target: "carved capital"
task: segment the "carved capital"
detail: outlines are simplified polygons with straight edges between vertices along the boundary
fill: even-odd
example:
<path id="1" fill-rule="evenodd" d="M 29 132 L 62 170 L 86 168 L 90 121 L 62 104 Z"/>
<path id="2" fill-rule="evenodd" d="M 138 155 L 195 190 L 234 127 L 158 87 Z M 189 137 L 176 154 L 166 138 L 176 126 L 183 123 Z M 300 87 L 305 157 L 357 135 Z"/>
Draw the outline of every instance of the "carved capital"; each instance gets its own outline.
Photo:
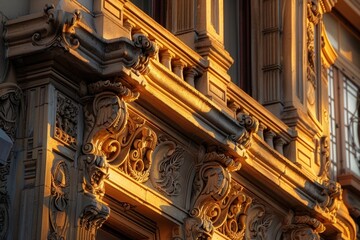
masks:
<path id="1" fill-rule="evenodd" d="M 75 10 L 74 12 L 65 12 L 59 5 L 55 10 L 55 6 L 46 4 L 44 8 L 44 17 L 47 18 L 47 28 L 40 32 L 33 33 L 32 39 L 33 45 L 39 46 L 50 47 L 60 47 L 67 51 L 71 49 L 75 49 L 79 47 L 80 43 L 75 34 L 75 29 L 79 22 L 81 18 L 81 14 L 79 10 Z"/>
<path id="2" fill-rule="evenodd" d="M 196 174 L 193 185 L 193 190 L 191 200 L 191 208 L 189 213 L 190 217 L 185 220 L 186 239 L 211 239 L 213 234 L 214 229 L 221 228 L 222 231 L 231 238 L 235 239 L 239 236 L 244 234 L 245 221 L 243 221 L 244 215 L 247 208 L 252 200 L 241 192 L 242 188 L 234 183 L 231 185 L 231 176 L 230 171 L 238 170 L 241 166 L 239 162 L 226 155 L 220 153 L 214 152 L 205 153 L 205 151 L 202 147 L 199 152 L 198 163 L 196 167 Z"/>
<path id="3" fill-rule="evenodd" d="M 316 219 L 306 215 L 300 216 L 295 216 L 291 211 L 290 213 L 286 220 L 285 224 L 283 228 L 283 239 L 286 240 L 298 240 L 303 239 L 320 240 L 319 232 L 320 233 L 321 233 L 325 231 L 325 227 L 320 221 Z"/>

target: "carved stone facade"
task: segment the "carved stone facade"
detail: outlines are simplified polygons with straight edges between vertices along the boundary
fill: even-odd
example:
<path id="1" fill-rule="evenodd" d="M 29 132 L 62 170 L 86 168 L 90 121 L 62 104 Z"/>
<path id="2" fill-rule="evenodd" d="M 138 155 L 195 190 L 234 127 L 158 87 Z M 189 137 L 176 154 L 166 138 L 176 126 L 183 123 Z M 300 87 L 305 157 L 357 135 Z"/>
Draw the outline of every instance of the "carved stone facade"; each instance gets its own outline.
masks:
<path id="1" fill-rule="evenodd" d="M 331 11 L 335 2 L 322 0 L 294 1 L 268 0 L 236 1 L 233 9 L 225 8 L 226 1 L 135 1 L 121 0 L 77 1 L 54 0 L 50 6 L 41 0 L 30 0 L 15 13 L 12 1 L 6 5 L 0 4 L 1 14 L 0 65 L 0 100 L 0 128 L 12 140 L 13 146 L 6 156 L 5 164 L 0 163 L 0 239 L 155 239 L 159 240 L 244 239 L 250 240 L 271 239 L 356 239 L 359 213 L 356 200 L 331 176 L 330 144 L 327 108 L 327 82 L 323 79 L 327 65 L 323 64 L 325 46 L 321 49 L 323 13 Z M 224 16 L 232 9 L 237 16 L 238 7 L 244 13 L 248 12 L 249 35 L 244 34 L 244 27 L 232 22 L 233 38 L 246 37 L 253 40 L 248 50 L 250 62 L 240 59 L 252 79 L 239 79 L 251 85 L 246 94 L 227 73 L 233 60 L 226 46 Z M 237 39 L 241 47 L 244 39 Z M 0 146 L 0 158 L 4 154 Z"/>

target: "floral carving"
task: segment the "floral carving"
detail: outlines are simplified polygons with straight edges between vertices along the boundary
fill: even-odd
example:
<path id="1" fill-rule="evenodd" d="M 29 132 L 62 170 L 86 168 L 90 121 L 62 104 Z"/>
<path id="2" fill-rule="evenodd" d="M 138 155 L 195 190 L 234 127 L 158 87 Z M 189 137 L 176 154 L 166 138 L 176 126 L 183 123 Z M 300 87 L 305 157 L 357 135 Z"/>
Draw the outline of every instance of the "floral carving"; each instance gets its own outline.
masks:
<path id="1" fill-rule="evenodd" d="M 67 51 L 78 48 L 80 44 L 79 40 L 75 37 L 75 28 L 80 20 L 81 18 L 81 14 L 79 10 L 75 10 L 73 13 L 67 12 L 61 9 L 55 10 L 54 5 L 50 5 L 46 4 L 44 8 L 44 14 L 47 19 L 48 28 L 43 32 L 37 32 L 33 34 L 32 39 L 33 44 L 37 46 L 54 47 L 62 47 Z M 46 38 L 50 36 L 50 40 Z"/>
<path id="2" fill-rule="evenodd" d="M 77 144 L 76 135 L 77 137 L 77 131 L 78 115 L 79 109 L 77 105 L 73 101 L 59 93 L 58 92 L 57 101 L 56 121 L 55 128 L 55 132 L 54 137 L 68 145 L 72 147 L 72 148 L 76 148 Z"/>
<path id="3" fill-rule="evenodd" d="M 52 176 L 51 186 L 50 209 L 50 223 L 51 229 L 47 239 L 56 240 L 64 239 L 66 230 L 68 225 L 68 213 L 67 213 L 69 201 L 69 187 L 70 181 L 69 177 L 70 177 L 68 169 L 66 164 L 63 160 L 56 165 L 53 171 Z"/>
<path id="4" fill-rule="evenodd" d="M 266 209 L 264 205 L 256 202 L 253 202 L 253 203 L 249 209 L 248 214 L 248 233 L 246 239 L 251 240 L 262 240 L 267 239 L 268 232 L 267 232 L 271 224 L 272 224 L 274 215 L 272 214 L 268 214 L 266 213 Z"/>
<path id="5" fill-rule="evenodd" d="M 93 202 L 85 207 L 80 216 L 80 223 L 81 227 L 82 227 L 89 230 L 95 230 L 101 227 L 104 222 L 106 221 L 109 216 L 110 212 L 110 209 L 105 205 L 101 203 L 97 202 Z"/>
<path id="6" fill-rule="evenodd" d="M 313 240 L 320 240 L 319 232 L 320 233 L 321 233 L 325 231 L 325 226 L 318 220 L 309 216 L 294 216 L 293 212 L 290 212 L 290 213 L 285 221 L 285 224 L 283 228 L 283 239 L 286 240 L 310 239 Z"/>
<path id="7" fill-rule="evenodd" d="M 153 179 L 153 183 L 156 188 L 169 196 L 175 196 L 179 195 L 181 191 L 180 177 L 180 169 L 184 161 L 184 150 L 181 146 L 177 146 L 175 142 L 165 139 L 158 144 L 156 148 L 159 155 L 160 160 L 156 170 L 154 170 L 158 175 L 156 179 Z"/>
<path id="8" fill-rule="evenodd" d="M 214 151 L 206 153 L 204 148 L 200 148 L 198 160 L 196 167 L 196 173 L 193 185 L 193 190 L 191 200 L 190 217 L 185 220 L 186 239 L 211 239 L 213 234 L 214 229 L 219 228 L 228 217 L 228 209 L 223 205 L 230 206 L 234 203 L 236 207 L 239 202 L 244 202 L 241 195 L 236 195 L 234 199 L 232 199 L 232 195 L 228 195 L 231 189 L 231 176 L 230 172 L 240 169 L 241 165 L 238 159 L 234 159 L 231 157 Z M 229 220 L 231 222 L 229 227 L 232 228 L 234 222 Z"/>
<path id="9" fill-rule="evenodd" d="M 21 98 L 22 94 L 20 88 L 16 84 L 10 83 L 2 83 L 0 86 L 0 128 L 4 130 L 11 139 L 14 140 L 15 136 L 16 125 L 16 121 L 19 113 L 19 107 L 21 102 Z"/>

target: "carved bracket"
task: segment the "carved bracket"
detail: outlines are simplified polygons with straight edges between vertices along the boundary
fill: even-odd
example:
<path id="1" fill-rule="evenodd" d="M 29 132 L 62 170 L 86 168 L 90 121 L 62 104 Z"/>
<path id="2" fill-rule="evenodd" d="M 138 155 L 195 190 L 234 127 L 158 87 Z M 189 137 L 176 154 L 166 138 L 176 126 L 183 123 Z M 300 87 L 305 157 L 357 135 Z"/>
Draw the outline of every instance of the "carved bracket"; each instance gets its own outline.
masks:
<path id="1" fill-rule="evenodd" d="M 41 32 L 37 32 L 33 34 L 32 39 L 33 45 L 39 46 L 52 47 L 60 47 L 65 49 L 65 51 L 69 51 L 71 49 L 75 49 L 79 47 L 80 43 L 78 39 L 75 35 L 75 28 L 79 22 L 81 18 L 81 14 L 79 10 L 75 10 L 73 13 L 67 12 L 61 9 L 55 9 L 55 6 L 46 4 L 44 8 L 44 16 L 47 20 L 48 27 Z M 47 38 L 50 37 L 50 39 Z"/>
<path id="2" fill-rule="evenodd" d="M 235 139 L 239 148 L 244 150 L 250 147 L 252 138 L 252 135 L 258 131 L 259 124 L 258 120 L 251 116 L 247 113 L 243 111 L 239 111 L 241 112 L 238 112 L 236 118 L 238 122 L 244 129 L 244 130 L 240 135 L 240 136 Z"/>
<path id="3" fill-rule="evenodd" d="M 89 85 L 88 88 L 90 95 L 87 100 L 87 103 L 84 109 L 85 120 L 84 143 L 82 149 L 83 154 L 80 158 L 84 165 L 84 190 L 101 197 L 104 193 L 104 186 L 103 181 L 108 175 L 108 162 L 114 161 L 121 151 L 121 144 L 118 140 L 117 136 L 124 130 L 128 119 L 128 114 L 126 102 L 134 101 L 140 95 L 136 92 L 133 92 L 119 82 L 106 80 L 108 81 L 100 81 Z"/>
<path id="4" fill-rule="evenodd" d="M 334 222 L 336 221 L 336 215 L 341 203 L 342 199 L 342 190 L 341 186 L 338 182 L 331 180 L 325 180 L 321 186 L 323 190 L 322 190 L 321 194 L 323 198 L 323 201 L 317 203 L 316 207 L 319 211 L 323 211 L 329 215 L 330 219 Z"/>
<path id="5" fill-rule="evenodd" d="M 321 233 L 325 231 L 325 227 L 320 221 L 316 219 L 306 215 L 302 216 L 294 216 L 294 212 L 290 212 L 285 222 L 283 229 L 283 239 L 286 240 L 307 239 L 320 240 L 319 232 L 320 233 Z"/>
<path id="6" fill-rule="evenodd" d="M 244 217 L 249 204 L 251 203 L 251 199 L 241 193 L 242 188 L 231 182 L 231 176 L 230 172 L 240 169 L 241 165 L 239 161 L 220 153 L 214 152 L 205 153 L 204 147 L 199 152 L 198 163 L 196 167 L 196 174 L 193 185 L 193 190 L 191 200 L 190 218 L 185 219 L 185 223 L 186 239 L 211 239 L 215 228 L 221 228 L 222 231 L 231 238 L 234 239 L 244 234 L 245 224 Z"/>

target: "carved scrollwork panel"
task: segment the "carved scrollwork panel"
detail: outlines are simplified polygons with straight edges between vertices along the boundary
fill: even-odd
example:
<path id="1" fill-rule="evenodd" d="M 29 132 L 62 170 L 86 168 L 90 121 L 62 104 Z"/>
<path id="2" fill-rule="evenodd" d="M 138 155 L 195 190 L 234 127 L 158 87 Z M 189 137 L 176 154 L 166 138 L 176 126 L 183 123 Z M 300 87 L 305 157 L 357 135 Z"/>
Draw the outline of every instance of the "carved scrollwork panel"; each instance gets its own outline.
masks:
<path id="1" fill-rule="evenodd" d="M 180 169 L 184 162 L 184 149 L 173 141 L 163 138 L 161 135 L 159 138 L 160 140 L 155 150 L 153 155 L 156 165 L 152 171 L 153 175 L 151 179 L 153 184 L 155 188 L 169 196 L 177 196 L 181 193 L 182 189 L 181 182 L 181 176 Z"/>
<path id="2" fill-rule="evenodd" d="M 0 128 L 4 130 L 11 139 L 14 140 L 15 136 L 16 125 L 16 121 L 18 117 L 22 94 L 21 90 L 16 84 L 10 83 L 2 83 L 0 86 Z"/>
<path id="3" fill-rule="evenodd" d="M 190 218 L 185 219 L 185 223 L 186 239 L 211 239 L 214 229 L 219 229 L 230 238 L 235 239 L 243 235 L 245 231 L 245 221 L 247 209 L 252 200 L 241 192 L 242 188 L 231 181 L 231 176 L 230 172 L 239 169 L 241 165 L 239 161 L 223 154 L 212 152 L 206 153 L 202 147 L 199 153 L 199 158 L 196 167 L 196 173 L 193 185 L 193 190 L 191 200 L 191 208 L 189 212 Z"/>
<path id="4" fill-rule="evenodd" d="M 60 141 L 76 150 L 77 145 L 77 141 L 78 119 L 79 109 L 78 105 L 68 98 L 58 92 L 57 97 L 57 102 L 56 119 L 55 126 L 54 137 Z"/>
<path id="5" fill-rule="evenodd" d="M 248 213 L 248 221 L 246 237 L 247 240 L 261 240 L 270 239 L 269 237 L 270 233 L 268 232 L 274 220 L 274 214 L 269 213 L 264 205 L 255 201 L 254 200 L 250 207 Z"/>
<path id="6" fill-rule="evenodd" d="M 65 238 L 69 223 L 68 215 L 69 213 L 69 196 L 70 176 L 69 171 L 67 165 L 64 160 L 57 163 L 52 172 L 51 185 L 50 208 L 49 214 L 50 224 L 50 231 L 48 237 L 48 239 L 54 240 L 63 239 Z"/>

